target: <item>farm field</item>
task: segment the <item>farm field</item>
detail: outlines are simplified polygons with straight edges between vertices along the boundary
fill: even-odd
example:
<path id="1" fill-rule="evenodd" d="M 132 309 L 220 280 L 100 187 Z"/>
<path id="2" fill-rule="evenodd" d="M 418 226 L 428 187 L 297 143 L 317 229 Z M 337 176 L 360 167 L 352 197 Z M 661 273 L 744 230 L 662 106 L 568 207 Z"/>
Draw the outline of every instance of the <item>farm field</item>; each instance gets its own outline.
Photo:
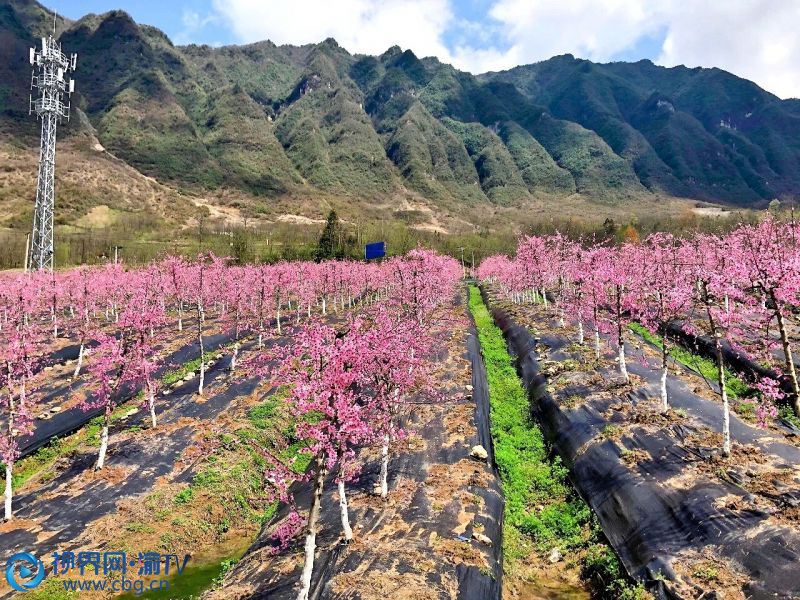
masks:
<path id="1" fill-rule="evenodd" d="M 576 244 L 558 236 L 521 238 L 515 258 L 488 258 L 479 269 L 484 297 L 518 362 L 518 369 L 531 397 L 533 414 L 569 471 L 570 479 L 591 508 L 628 573 L 656 592 L 692 598 L 706 588 L 725 598 L 795 597 L 799 592 L 791 567 L 800 551 L 800 525 L 797 512 L 800 484 L 795 355 L 798 258 L 795 225 L 768 219 L 755 226 L 743 226 L 724 236 L 673 237 L 662 234 L 619 246 Z"/>
<path id="2" fill-rule="evenodd" d="M 8 556 L 24 552 L 43 559 L 35 571 L 15 570 L 0 594 L 9 597 L 41 569 L 42 579 L 27 592 L 31 598 L 114 597 L 121 592 L 175 598 L 597 598 L 700 597 L 712 591 L 721 599 L 791 597 L 800 593 L 792 570 L 800 549 L 800 429 L 795 411 L 796 273 L 795 225 L 770 218 L 723 235 L 676 238 L 665 233 L 619 245 L 578 243 L 559 235 L 521 238 L 515 255 L 485 258 L 470 281 L 459 261 L 421 248 L 376 264 L 343 260 L 244 265 L 207 253 L 190 260 L 171 256 L 138 268 L 115 263 L 48 273 L 5 273 L 0 281 L 3 396 L 0 440 L 6 485 L 1 544 Z M 109 554 L 126 558 L 123 573 L 90 557 Z"/>
<path id="3" fill-rule="evenodd" d="M 0 0 L 0 600 L 800 600 L 800 222 L 800 73 L 791 57 L 799 54 L 800 3 L 763 1 L 674 3 L 519 1 L 273 2 L 194 0 L 143 2 Z"/>
<path id="4" fill-rule="evenodd" d="M 407 588 L 410 598 L 422 590 L 434 597 L 448 597 L 466 586 L 500 597 L 503 497 L 492 459 L 485 378 L 476 338 L 470 333 L 458 263 L 422 249 L 377 265 L 336 261 L 238 267 L 206 254 L 193 261 L 170 258 L 137 270 L 115 265 L 44 274 L 6 274 L 4 293 L 3 461 L 7 484 L 2 543 L 5 553 L 26 552 L 48 558 L 45 583 L 28 593 L 35 598 L 116 595 L 96 588 L 100 580 L 111 584 L 120 573 L 100 574 L 80 562 L 80 556 L 111 549 L 135 558 L 128 573 L 141 587 L 168 582 L 173 596 L 248 597 L 257 593 L 296 596 L 303 581 L 314 593 L 378 583 L 376 595 Z M 143 553 L 165 553 L 164 569 L 174 559 L 171 578 L 163 569 L 137 578 Z M 302 576 L 303 554 L 312 528 L 317 564 Z M 318 483 L 323 491 L 313 508 L 308 486 Z M 399 535 L 408 537 L 408 552 L 393 553 Z M 89 583 L 94 587 L 72 592 L 64 584 Z M 176 576 L 177 556 L 192 558 Z"/>

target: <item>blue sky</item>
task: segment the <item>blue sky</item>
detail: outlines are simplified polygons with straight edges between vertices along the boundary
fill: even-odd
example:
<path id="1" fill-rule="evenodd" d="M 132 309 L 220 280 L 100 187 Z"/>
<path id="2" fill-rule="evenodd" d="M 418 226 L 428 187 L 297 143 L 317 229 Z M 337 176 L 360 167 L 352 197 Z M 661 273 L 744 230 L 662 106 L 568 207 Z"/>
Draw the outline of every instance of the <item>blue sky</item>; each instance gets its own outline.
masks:
<path id="1" fill-rule="evenodd" d="M 233 44 L 270 39 L 277 43 L 312 43 L 331 36 L 351 52 L 378 54 L 395 43 L 422 56 L 434 55 L 465 70 L 476 73 L 534 62 L 565 53 L 602 62 L 617 60 L 635 61 L 646 58 L 663 65 L 716 66 L 752 80 L 781 97 L 800 97 L 800 36 L 800 0 L 474 0 L 291 0 L 100 0 L 45 0 L 46 5 L 75 20 L 88 12 L 100 13 L 117 8 L 125 9 L 138 22 L 160 27 L 175 43 Z"/>
<path id="2" fill-rule="evenodd" d="M 164 31 L 172 39 L 182 36 L 187 29 L 184 19 L 186 14 L 210 15 L 214 13 L 211 0 L 61 0 L 45 0 L 44 4 L 71 19 L 76 20 L 88 13 L 100 14 L 115 9 L 125 10 L 139 23 L 153 25 Z M 199 28 L 188 42 L 232 44 L 238 41 L 231 30 L 226 27 L 208 27 Z"/>

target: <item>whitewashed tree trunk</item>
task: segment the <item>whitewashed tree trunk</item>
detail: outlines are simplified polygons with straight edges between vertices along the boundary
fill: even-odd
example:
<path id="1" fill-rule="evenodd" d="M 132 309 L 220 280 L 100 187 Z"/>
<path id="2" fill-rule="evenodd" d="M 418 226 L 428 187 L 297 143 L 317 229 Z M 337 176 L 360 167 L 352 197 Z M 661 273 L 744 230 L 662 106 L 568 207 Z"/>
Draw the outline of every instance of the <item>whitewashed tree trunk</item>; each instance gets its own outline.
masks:
<path id="1" fill-rule="evenodd" d="M 629 376 L 627 370 L 626 360 L 625 353 L 625 342 L 620 340 L 619 347 L 619 364 L 620 372 L 626 382 L 630 381 L 629 380 Z"/>
<path id="2" fill-rule="evenodd" d="M 349 520 L 348 505 L 346 495 L 345 482 L 341 479 L 338 483 L 339 502 L 341 521 L 345 539 L 346 542 L 350 542 L 353 538 L 353 534 Z"/>
<path id="3" fill-rule="evenodd" d="M 579 320 L 578 325 L 578 344 L 583 346 L 584 342 L 584 328 L 582 320 Z"/>
<path id="4" fill-rule="evenodd" d="M 9 522 L 12 518 L 12 497 L 13 493 L 12 486 L 12 475 L 13 463 L 5 464 L 6 470 L 5 493 L 5 502 L 4 519 Z"/>
<path id="5" fill-rule="evenodd" d="M 301 579 L 301 587 L 296 600 L 308 600 L 310 591 L 314 562 L 316 546 L 316 539 L 318 528 L 318 523 L 324 482 L 327 471 L 324 466 L 324 460 L 317 459 L 317 472 L 315 480 L 315 486 L 309 515 L 305 545 L 305 553 L 303 569 Z"/>
<path id="6" fill-rule="evenodd" d="M 381 498 L 386 499 L 388 495 L 388 470 L 389 452 L 388 454 L 390 437 L 387 433 L 384 437 L 381 452 L 380 484 Z"/>
<path id="7" fill-rule="evenodd" d="M 322 313 L 323 315 L 327 315 L 327 307 L 326 300 L 323 296 L 322 301 Z"/>
<path id="8" fill-rule="evenodd" d="M 73 379 L 77 378 L 81 369 L 84 355 L 84 345 L 82 341 L 79 350 L 79 355 L 77 361 L 76 367 L 73 374 Z"/>
<path id="9" fill-rule="evenodd" d="M 230 367 L 230 371 L 235 371 L 236 367 L 238 356 L 240 345 L 238 341 L 234 344 L 234 347 Z"/>
<path id="10" fill-rule="evenodd" d="M 155 409 L 155 396 L 154 389 L 152 384 L 148 384 L 148 391 L 149 397 L 148 401 L 151 419 L 151 424 L 154 429 L 157 427 L 157 419 Z"/>
<path id="11" fill-rule="evenodd" d="M 772 301 L 775 307 L 778 326 L 785 357 L 786 371 L 788 372 L 793 391 L 794 397 L 792 401 L 793 408 L 796 415 L 800 416 L 800 387 L 798 384 L 798 379 L 794 361 L 792 348 L 789 336 L 787 330 L 783 313 L 777 301 L 773 296 Z"/>
<path id="12" fill-rule="evenodd" d="M 101 444 L 97 462 L 95 470 L 101 470 L 104 466 L 108 444 L 109 432 L 108 419 L 106 416 L 106 420 L 101 433 Z"/>
<path id="13" fill-rule="evenodd" d="M 660 384 L 660 393 L 663 413 L 666 413 L 669 409 L 667 389 L 668 359 L 668 352 L 666 340 L 664 338 L 662 350 L 662 360 Z"/>
<path id="14" fill-rule="evenodd" d="M 546 309 L 548 308 L 548 301 L 546 291 L 543 287 L 542 290 L 542 296 L 545 310 Z"/>
<path id="15" fill-rule="evenodd" d="M 205 361 L 201 359 L 200 370 L 199 381 L 198 394 L 202 397 L 204 390 L 205 366 Z"/>
<path id="16" fill-rule="evenodd" d="M 279 335 L 282 333 L 281 324 L 281 312 L 279 307 L 276 312 L 276 317 L 277 331 Z"/>
<path id="17" fill-rule="evenodd" d="M 601 352 L 600 337 L 599 329 L 595 326 L 594 331 L 594 341 L 595 355 L 597 360 L 599 360 L 601 356 Z"/>
<path id="18" fill-rule="evenodd" d="M 715 335 L 716 357 L 718 377 L 718 381 L 721 393 L 723 408 L 723 422 L 722 426 L 723 444 L 722 452 L 726 456 L 730 456 L 731 448 L 730 423 L 730 417 L 729 402 L 725 382 L 725 373 L 720 336 L 718 332 Z"/>

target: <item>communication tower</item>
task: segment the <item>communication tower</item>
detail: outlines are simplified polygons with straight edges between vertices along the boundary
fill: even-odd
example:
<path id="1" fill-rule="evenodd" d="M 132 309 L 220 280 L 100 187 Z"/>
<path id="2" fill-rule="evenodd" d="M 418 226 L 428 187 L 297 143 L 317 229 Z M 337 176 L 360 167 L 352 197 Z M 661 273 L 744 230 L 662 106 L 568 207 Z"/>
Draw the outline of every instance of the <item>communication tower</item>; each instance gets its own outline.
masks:
<path id="1" fill-rule="evenodd" d="M 38 89 L 37 98 L 30 97 L 29 114 L 35 113 L 41 124 L 40 154 L 38 165 L 37 190 L 29 255 L 25 266 L 31 270 L 52 269 L 54 252 L 53 233 L 55 192 L 54 187 L 56 136 L 57 125 L 62 119 L 69 120 L 70 105 L 63 102 L 64 95 L 70 96 L 74 89 L 74 79 L 67 80 L 65 76 L 75 71 L 77 58 L 75 52 L 68 57 L 61 51 L 61 46 L 52 35 L 41 38 L 41 49 L 30 48 L 30 63 L 33 67 L 31 89 Z"/>

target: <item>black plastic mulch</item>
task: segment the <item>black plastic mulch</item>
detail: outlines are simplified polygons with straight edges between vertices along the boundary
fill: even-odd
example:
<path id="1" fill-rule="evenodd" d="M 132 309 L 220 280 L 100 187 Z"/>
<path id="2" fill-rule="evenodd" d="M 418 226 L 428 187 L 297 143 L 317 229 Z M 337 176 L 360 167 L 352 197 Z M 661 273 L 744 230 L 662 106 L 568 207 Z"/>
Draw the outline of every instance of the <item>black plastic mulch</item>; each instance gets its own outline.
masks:
<path id="1" fill-rule="evenodd" d="M 100 478 L 79 487 L 80 478 L 94 467 L 97 457 L 96 451 L 80 454 L 69 460 L 69 464 L 50 481 L 31 492 L 17 495 L 14 500 L 15 516 L 20 522 L 20 529 L 9 529 L 0 536 L 0 556 L 7 556 L 20 551 L 32 552 L 44 560 L 56 551 L 74 550 L 81 542 L 82 534 L 91 523 L 116 511 L 121 500 L 145 496 L 152 490 L 158 478 L 173 472 L 176 463 L 186 449 L 193 444 L 196 429 L 188 424 L 169 431 L 143 434 L 115 442 L 114 432 L 150 417 L 147 411 L 140 411 L 112 427 L 106 463 L 108 467 L 122 468 L 128 473 L 122 482 L 112 483 Z M 227 409 L 236 398 L 249 395 L 261 381 L 256 376 L 245 380 L 222 381 L 227 374 L 228 362 L 220 359 L 209 373 L 209 396 L 203 401 L 198 403 L 192 393 L 184 395 L 176 393 L 158 402 L 159 425 L 164 426 L 186 417 L 207 420 L 213 419 Z M 182 472 L 175 475 L 174 481 L 190 480 L 194 472 L 192 465 L 187 465 Z M 35 520 L 39 523 L 34 529 L 24 520 Z"/>
<path id="2" fill-rule="evenodd" d="M 491 453 L 488 390 L 485 371 L 474 329 L 469 335 L 466 355 L 472 366 L 472 399 L 461 400 L 475 407 L 472 419 L 464 429 L 464 440 L 448 445 L 443 418 L 449 407 L 437 408 L 437 415 L 422 426 L 419 432 L 426 444 L 423 450 L 406 450 L 392 457 L 389 467 L 390 495 L 396 494 L 399 481 L 414 482 L 414 496 L 396 509 L 376 502 L 355 504 L 353 497 L 371 495 L 379 473 L 379 464 L 373 460 L 366 462 L 359 481 L 347 485 L 351 505 L 350 516 L 357 542 L 348 547 L 341 543 L 341 526 L 334 479 L 326 481 L 310 598 L 315 599 L 361 598 L 366 591 L 334 584 L 337 577 L 357 574 L 360 582 L 369 582 L 383 573 L 421 574 L 427 584 L 428 597 L 451 598 L 445 587 L 455 578 L 459 600 L 500 599 L 502 583 L 502 525 L 504 502 L 499 481 L 490 456 L 489 464 L 471 460 L 476 474 L 484 474 L 489 485 L 468 485 L 459 489 L 481 497 L 482 505 L 465 506 L 456 492 L 453 499 L 440 509 L 431 506 L 424 484 L 433 465 L 452 465 L 468 458 L 471 447 L 480 443 Z M 244 557 L 226 577 L 223 587 L 212 594 L 212 598 L 245 598 L 278 600 L 296 597 L 302 562 L 303 538 L 299 538 L 275 560 L 270 553 L 275 544 L 269 534 L 288 514 L 288 507 L 281 507 L 271 522 L 265 525 L 257 540 Z M 460 544 L 469 544 L 484 557 L 489 570 L 466 564 L 453 564 L 437 553 L 430 543 L 433 538 L 453 540 Z M 385 546 L 369 547 L 369 536 L 381 536 L 381 528 L 391 528 L 388 538 L 396 552 L 385 552 Z M 293 490 L 299 507 L 309 507 L 311 490 L 310 484 L 297 484 Z M 373 598 L 376 592 L 390 598 L 394 596 L 410 597 L 407 590 L 373 587 L 368 595 Z M 473 522 L 483 525 L 482 532 L 494 542 L 489 548 L 472 538 Z M 455 533 L 461 511 L 472 513 L 471 522 L 459 538 Z M 281 559 L 287 555 L 299 557 L 289 568 Z M 423 563 L 435 564 L 432 570 L 424 571 Z M 358 544 L 358 538 L 364 536 L 365 544 Z"/>
<path id="3" fill-rule="evenodd" d="M 518 368 L 531 397 L 533 413 L 569 469 L 574 486 L 595 512 L 606 535 L 629 574 L 642 581 L 662 598 L 677 597 L 675 563 L 694 551 L 710 553 L 729 562 L 749 579 L 744 589 L 748 599 L 800 598 L 800 576 L 796 573 L 800 558 L 800 531 L 772 520 L 768 511 L 756 508 L 739 510 L 715 505 L 715 500 L 729 495 L 749 501 L 749 492 L 731 481 L 697 475 L 684 486 L 671 486 L 667 480 L 685 473 L 691 464 L 708 458 L 681 445 L 682 440 L 699 429 L 690 425 L 675 424 L 654 432 L 644 427 L 631 427 L 619 442 L 604 436 L 606 426 L 623 418 L 608 418 L 604 415 L 612 403 L 650 404 L 657 393 L 659 373 L 631 361 L 629 371 L 643 378 L 649 387 L 612 399 L 586 397 L 575 409 L 561 406 L 547 390 L 548 381 L 539 371 L 536 343 L 542 344 L 548 360 L 559 361 L 574 357 L 564 350 L 569 341 L 561 335 L 533 337 L 528 330 L 517 325 L 505 311 L 495 308 L 491 312 L 518 361 Z M 669 377 L 668 386 L 671 407 L 683 409 L 692 421 L 718 430 L 721 422 L 721 405 L 694 395 L 684 383 Z M 800 449 L 771 434 L 751 426 L 731 414 L 731 428 L 734 441 L 753 444 L 789 466 L 798 464 Z M 646 458 L 629 467 L 621 458 L 623 448 L 643 452 Z M 795 507 L 800 501 L 797 488 L 787 490 L 776 502 Z M 583 387 L 578 381 L 568 393 L 584 397 L 597 390 L 589 381 Z M 748 477 L 733 469 L 729 478 Z M 699 587 L 712 594 L 708 584 Z"/>
<path id="4" fill-rule="evenodd" d="M 33 434 L 20 440 L 20 458 L 27 456 L 49 443 L 52 439 L 68 435 L 78 430 L 92 419 L 103 414 L 102 408 L 85 411 L 81 410 L 78 406 L 74 406 L 46 420 L 38 420 Z M 156 372 L 156 376 L 160 377 L 170 370 L 199 356 L 199 342 L 193 341 L 170 354 Z M 82 380 L 49 386 L 39 404 L 43 407 L 63 402 L 85 384 Z M 232 341 L 233 336 L 228 333 L 205 336 L 204 345 L 207 351 L 212 351 Z M 135 396 L 140 389 L 129 386 L 119 392 L 115 402 L 120 405 Z M 177 393 L 188 393 L 188 389 L 197 386 L 196 381 L 185 384 Z M 220 372 L 217 367 L 213 372 Z"/>

